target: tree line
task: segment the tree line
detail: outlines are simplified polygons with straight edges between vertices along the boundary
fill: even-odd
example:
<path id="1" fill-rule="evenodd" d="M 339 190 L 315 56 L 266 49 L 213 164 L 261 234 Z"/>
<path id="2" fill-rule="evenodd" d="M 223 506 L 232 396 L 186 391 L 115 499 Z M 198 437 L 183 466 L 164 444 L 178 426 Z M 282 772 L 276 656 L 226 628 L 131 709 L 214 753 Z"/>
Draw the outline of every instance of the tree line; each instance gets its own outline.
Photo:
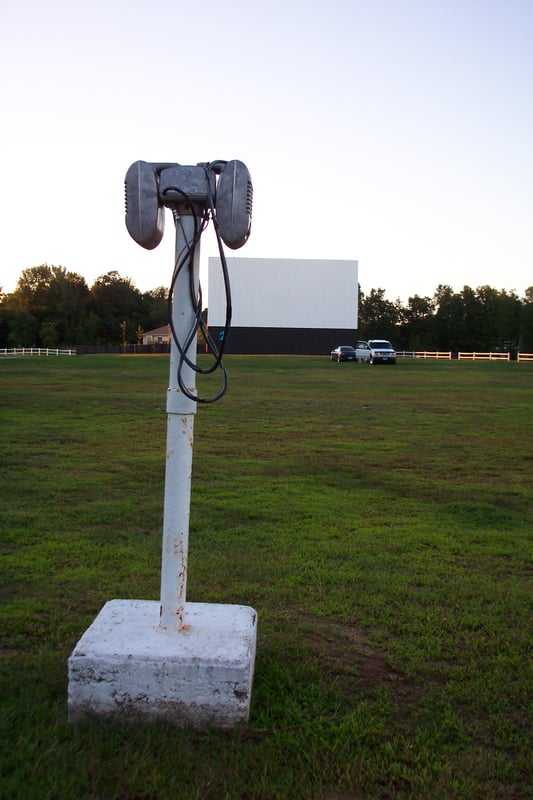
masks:
<path id="1" fill-rule="evenodd" d="M 161 287 L 141 293 L 129 278 L 122 278 L 116 270 L 102 275 L 89 287 L 83 277 L 62 267 L 45 265 L 24 269 L 13 292 L 4 294 L 0 287 L 0 347 L 70 347 L 83 344 L 113 345 L 139 342 L 143 332 L 166 325 L 168 321 L 167 289 Z M 359 338 L 385 338 L 391 340 L 397 350 L 488 351 L 514 351 L 533 352 L 533 286 L 528 288 L 521 299 L 515 292 L 484 286 L 473 289 L 467 286 L 457 293 L 449 285 L 439 285 L 432 297 L 414 295 L 405 303 L 387 300 L 383 288 L 372 289 L 367 295 L 359 288 Z"/>
<path id="2" fill-rule="evenodd" d="M 163 286 L 142 294 L 130 279 L 121 277 L 117 271 L 112 271 L 97 278 L 90 288 L 81 275 L 67 271 L 64 267 L 45 265 L 24 269 L 12 294 L 0 294 L 0 347 L 71 347 L 81 344 L 112 345 L 138 342 L 143 332 L 165 325 L 168 321 L 167 291 Z"/>
<path id="3" fill-rule="evenodd" d="M 504 352 L 533 352 L 533 286 L 527 289 L 522 299 L 514 291 L 498 290 L 487 285 L 473 289 L 467 285 L 457 293 L 450 286 L 440 284 L 432 297 L 414 295 L 404 304 L 387 300 L 383 289 L 372 289 L 367 296 L 360 290 L 359 299 L 359 337 L 364 339 L 377 338 L 389 339 L 397 350 Z"/>

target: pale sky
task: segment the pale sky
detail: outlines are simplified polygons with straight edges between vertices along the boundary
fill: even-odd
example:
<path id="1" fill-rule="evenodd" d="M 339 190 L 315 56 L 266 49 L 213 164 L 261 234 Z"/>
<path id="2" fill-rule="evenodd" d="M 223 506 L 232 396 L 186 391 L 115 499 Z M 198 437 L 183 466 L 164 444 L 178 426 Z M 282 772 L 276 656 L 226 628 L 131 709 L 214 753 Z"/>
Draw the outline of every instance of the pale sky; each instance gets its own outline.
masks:
<path id="1" fill-rule="evenodd" d="M 12 292 L 23 269 L 46 263 L 83 275 L 88 284 L 112 269 L 131 279 L 141 291 L 168 284 L 173 268 L 174 230 L 168 211 L 164 241 L 155 251 L 145 251 L 130 238 L 124 225 L 123 182 L 126 169 L 136 160 L 190 163 L 239 158 L 248 166 L 255 187 L 251 238 L 240 251 L 228 251 L 229 257 L 341 259 L 358 260 L 362 291 L 382 287 L 389 299 L 432 294 L 440 282 L 457 290 L 486 284 L 523 293 L 533 282 L 533 0 L 234 0 L 91 0 L 3 0 L 0 10 L 1 186 L 0 286 Z M 202 264 L 218 253 L 212 231 L 202 238 Z"/>

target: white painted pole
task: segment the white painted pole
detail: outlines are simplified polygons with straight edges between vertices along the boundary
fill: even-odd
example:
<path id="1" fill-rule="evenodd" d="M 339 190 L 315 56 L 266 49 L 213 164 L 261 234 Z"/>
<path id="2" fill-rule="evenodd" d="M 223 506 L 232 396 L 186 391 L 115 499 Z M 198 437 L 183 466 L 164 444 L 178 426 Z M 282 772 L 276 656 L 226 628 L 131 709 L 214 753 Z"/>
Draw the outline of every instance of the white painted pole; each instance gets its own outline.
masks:
<path id="1" fill-rule="evenodd" d="M 185 626 L 184 617 L 188 559 L 188 543 L 194 419 L 197 403 L 180 390 L 178 380 L 180 355 L 176 342 L 172 339 L 170 357 L 170 376 L 167 397 L 167 442 L 162 553 L 160 627 L 175 630 L 183 630 Z M 173 292 L 172 317 L 174 329 L 181 346 L 186 342 L 195 324 L 195 313 L 191 298 L 191 285 L 190 266 L 187 262 L 178 275 Z M 179 217 L 176 229 L 176 264 L 180 263 L 193 239 L 194 231 L 194 218 L 188 214 Z M 185 388 L 192 394 L 196 394 L 194 369 L 182 363 L 181 376 Z M 195 293 L 198 289 L 200 249 L 197 243 L 193 266 Z M 187 352 L 188 359 L 196 364 L 196 335 Z"/>

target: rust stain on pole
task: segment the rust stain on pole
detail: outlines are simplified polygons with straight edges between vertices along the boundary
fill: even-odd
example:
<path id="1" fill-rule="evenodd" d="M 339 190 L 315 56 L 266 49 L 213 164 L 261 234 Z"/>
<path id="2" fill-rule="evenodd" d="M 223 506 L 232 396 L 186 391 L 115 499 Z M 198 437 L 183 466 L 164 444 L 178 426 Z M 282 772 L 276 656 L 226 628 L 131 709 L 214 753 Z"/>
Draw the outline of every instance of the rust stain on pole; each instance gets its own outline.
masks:
<path id="1" fill-rule="evenodd" d="M 174 557 L 180 562 L 181 567 L 177 574 L 177 600 L 178 606 L 176 610 L 176 614 L 178 618 L 178 629 L 181 631 L 187 631 L 190 627 L 184 623 L 184 610 L 186 595 L 186 589 L 188 562 L 188 556 L 183 543 L 183 538 L 179 537 L 173 544 Z"/>

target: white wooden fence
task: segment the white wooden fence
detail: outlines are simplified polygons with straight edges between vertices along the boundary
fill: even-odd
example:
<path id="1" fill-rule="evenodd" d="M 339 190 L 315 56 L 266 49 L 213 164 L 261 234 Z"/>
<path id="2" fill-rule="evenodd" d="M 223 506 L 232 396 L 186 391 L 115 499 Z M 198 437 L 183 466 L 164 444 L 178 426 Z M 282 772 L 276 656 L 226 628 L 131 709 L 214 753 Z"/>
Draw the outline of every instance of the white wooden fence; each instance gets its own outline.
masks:
<path id="1" fill-rule="evenodd" d="M 75 355 L 77 350 L 73 349 L 38 348 L 33 347 L 29 348 L 0 348 L 0 357 L 36 356 L 46 356 Z"/>
<path id="2" fill-rule="evenodd" d="M 451 351 L 397 351 L 397 357 L 404 358 L 438 359 L 451 360 L 452 356 Z"/>
<path id="3" fill-rule="evenodd" d="M 458 360 L 505 360 L 510 361 L 510 352 L 458 352 Z"/>
<path id="4" fill-rule="evenodd" d="M 511 361 L 510 352 L 461 352 L 457 353 L 457 360 L 484 361 L 488 360 L 493 361 Z M 428 359 L 438 359 L 451 360 L 453 356 L 452 352 L 440 351 L 396 351 L 397 358 Z M 533 353 L 517 353 L 517 362 L 523 361 L 524 362 L 528 361 L 533 362 Z"/>

